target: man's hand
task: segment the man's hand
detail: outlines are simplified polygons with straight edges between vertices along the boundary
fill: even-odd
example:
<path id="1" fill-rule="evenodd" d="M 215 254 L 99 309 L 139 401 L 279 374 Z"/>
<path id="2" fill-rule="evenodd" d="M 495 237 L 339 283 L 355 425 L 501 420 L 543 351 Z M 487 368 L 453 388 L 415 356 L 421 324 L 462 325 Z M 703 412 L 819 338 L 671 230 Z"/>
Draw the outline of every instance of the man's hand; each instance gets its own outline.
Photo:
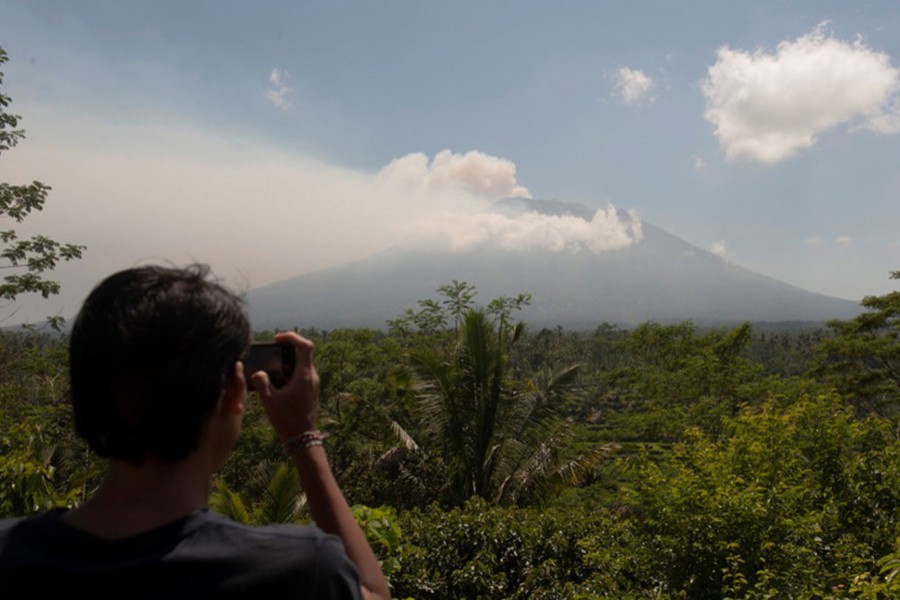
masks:
<path id="1" fill-rule="evenodd" d="M 319 377 L 313 365 L 313 354 L 314 344 L 309 340 L 293 332 L 277 333 L 274 338 L 277 343 L 287 343 L 293 346 L 296 356 L 296 365 L 291 379 L 280 389 L 276 389 L 271 385 L 267 372 L 261 371 L 251 374 L 253 385 L 258 392 L 269 419 L 278 436 L 283 442 L 304 432 L 315 430 L 317 425 L 319 386 Z"/>

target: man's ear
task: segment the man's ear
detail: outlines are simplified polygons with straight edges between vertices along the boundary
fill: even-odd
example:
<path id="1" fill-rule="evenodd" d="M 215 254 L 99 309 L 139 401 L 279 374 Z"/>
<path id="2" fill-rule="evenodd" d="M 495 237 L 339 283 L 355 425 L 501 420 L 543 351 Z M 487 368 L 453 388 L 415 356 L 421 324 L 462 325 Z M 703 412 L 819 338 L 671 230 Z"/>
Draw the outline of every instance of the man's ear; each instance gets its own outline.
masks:
<path id="1" fill-rule="evenodd" d="M 244 411 L 244 404 L 246 397 L 246 381 L 244 373 L 244 367 L 242 361 L 236 361 L 232 370 L 226 374 L 224 390 L 221 407 L 221 410 L 234 415 L 242 415 Z"/>

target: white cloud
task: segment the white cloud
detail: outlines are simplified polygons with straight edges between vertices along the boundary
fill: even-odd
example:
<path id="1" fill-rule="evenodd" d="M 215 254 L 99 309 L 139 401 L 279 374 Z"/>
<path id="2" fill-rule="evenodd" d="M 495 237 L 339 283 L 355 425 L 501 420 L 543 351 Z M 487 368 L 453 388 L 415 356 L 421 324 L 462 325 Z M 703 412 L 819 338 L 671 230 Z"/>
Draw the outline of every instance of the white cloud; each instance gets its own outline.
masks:
<path id="1" fill-rule="evenodd" d="M 719 240 L 711 244 L 709 251 L 713 254 L 721 258 L 721 259 L 729 262 L 733 260 L 734 256 L 727 247 L 724 240 Z"/>
<path id="2" fill-rule="evenodd" d="M 283 69 L 273 68 L 268 79 L 272 87 L 265 92 L 267 99 L 278 108 L 283 111 L 288 110 L 293 104 L 294 88 L 288 85 L 289 73 Z"/>
<path id="3" fill-rule="evenodd" d="M 701 171 L 706 169 L 707 165 L 706 161 L 702 157 L 694 156 L 693 159 L 693 166 L 696 171 Z"/>
<path id="4" fill-rule="evenodd" d="M 868 129 L 877 133 L 888 134 L 895 134 L 900 133 L 900 98 L 896 98 L 889 109 L 879 114 L 872 116 L 867 122 L 859 127 Z"/>
<path id="5" fill-rule="evenodd" d="M 805 244 L 814 247 L 822 247 L 827 245 L 828 241 L 821 235 L 814 235 L 805 239 Z M 853 241 L 851 237 L 846 235 L 839 235 L 834 238 L 833 243 L 838 246 L 845 247 L 849 247 L 853 245 Z"/>
<path id="6" fill-rule="evenodd" d="M 485 154 L 479 151 L 470 151 L 464 154 L 452 153 L 449 149 L 437 153 L 431 162 L 424 153 L 412 153 L 393 160 L 378 173 L 378 181 L 387 186 L 395 186 L 420 192 L 454 192 L 467 194 L 490 201 L 511 197 L 530 198 L 530 194 L 526 188 L 516 182 L 516 168 L 513 162 L 506 159 Z"/>
<path id="7" fill-rule="evenodd" d="M 805 241 L 805 244 L 810 246 L 819 247 L 823 246 L 825 243 L 825 239 L 820 235 L 809 236 Z"/>
<path id="8" fill-rule="evenodd" d="M 653 89 L 655 84 L 652 78 L 641 71 L 632 69 L 628 67 L 621 67 L 617 72 L 615 76 L 614 85 L 615 93 L 624 104 L 633 105 L 646 96 Z"/>
<path id="9" fill-rule="evenodd" d="M 767 164 L 776 163 L 814 145 L 821 133 L 840 125 L 865 128 L 882 133 L 900 132 L 900 70 L 892 66 L 888 55 L 869 48 L 860 40 L 849 42 L 836 39 L 827 34 L 824 25 L 795 40 L 781 42 L 774 53 L 761 50 L 749 52 L 723 47 L 718 50 L 716 63 L 710 67 L 702 85 L 706 103 L 705 117 L 713 126 L 728 159 L 748 158 Z"/>

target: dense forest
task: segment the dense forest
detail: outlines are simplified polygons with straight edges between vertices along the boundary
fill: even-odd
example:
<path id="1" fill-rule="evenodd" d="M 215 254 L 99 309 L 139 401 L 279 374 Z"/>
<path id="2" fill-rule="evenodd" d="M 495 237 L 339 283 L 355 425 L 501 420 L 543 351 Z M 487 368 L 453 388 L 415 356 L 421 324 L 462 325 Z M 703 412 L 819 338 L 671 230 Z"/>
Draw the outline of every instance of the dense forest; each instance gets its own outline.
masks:
<path id="1" fill-rule="evenodd" d="M 705 330 L 690 323 L 647 323 L 628 329 L 606 323 L 589 332 L 529 328 L 515 316 L 530 299 L 527 294 L 481 302 L 472 286 L 455 280 L 388 323 L 385 330 L 302 330 L 316 342 L 316 363 L 322 381 L 320 421 L 332 467 L 376 551 L 397 598 L 888 598 L 900 595 L 900 292 L 865 299 L 860 317 L 816 329 L 735 327 Z M 66 337 L 22 331 L 0 336 L 0 516 L 20 516 L 81 502 L 102 476 L 102 465 L 74 435 L 67 398 Z M 302 522 L 308 519 L 298 478 L 252 395 L 241 438 L 211 491 L 211 507 L 247 523 Z"/>

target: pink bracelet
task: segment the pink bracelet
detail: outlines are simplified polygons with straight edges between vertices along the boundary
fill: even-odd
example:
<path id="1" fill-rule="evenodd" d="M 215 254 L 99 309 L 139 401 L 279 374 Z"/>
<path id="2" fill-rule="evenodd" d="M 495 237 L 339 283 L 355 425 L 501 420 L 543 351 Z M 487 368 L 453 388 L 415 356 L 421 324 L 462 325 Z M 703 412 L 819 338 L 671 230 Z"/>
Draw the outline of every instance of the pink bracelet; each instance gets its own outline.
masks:
<path id="1" fill-rule="evenodd" d="M 323 446 L 323 440 L 327 437 L 327 433 L 323 433 L 317 430 L 307 431 L 290 438 L 284 442 L 284 447 L 288 453 L 299 450 L 304 450 L 316 446 Z"/>

